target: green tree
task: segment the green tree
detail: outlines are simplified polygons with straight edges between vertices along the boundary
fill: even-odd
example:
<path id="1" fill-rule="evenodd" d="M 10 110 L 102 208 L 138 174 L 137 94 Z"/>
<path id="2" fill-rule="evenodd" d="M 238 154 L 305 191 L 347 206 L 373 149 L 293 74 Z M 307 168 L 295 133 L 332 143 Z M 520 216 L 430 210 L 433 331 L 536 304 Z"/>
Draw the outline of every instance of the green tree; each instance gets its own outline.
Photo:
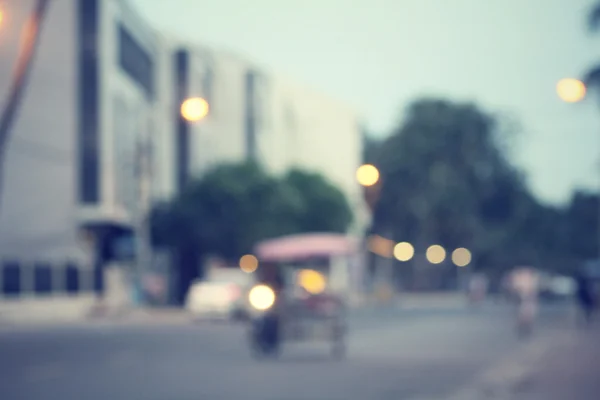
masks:
<path id="1" fill-rule="evenodd" d="M 296 220 L 295 224 L 300 232 L 337 232 L 342 233 L 347 231 L 353 220 L 353 215 L 351 207 L 344 193 L 320 174 L 307 172 L 297 169 L 293 169 L 286 174 L 283 179 L 283 184 L 293 189 L 297 195 L 302 205 L 301 211 L 295 215 Z"/>
<path id="2" fill-rule="evenodd" d="M 438 99 L 422 99 L 409 106 L 402 125 L 382 144 L 378 162 L 383 182 L 380 197 L 374 216 L 374 230 L 384 233 L 393 232 L 394 240 L 404 240 L 415 243 L 420 254 L 429 244 L 438 243 L 449 249 L 463 246 L 471 249 L 475 256 L 475 265 L 486 268 L 508 266 L 510 254 L 525 253 L 526 244 L 514 241 L 515 234 L 523 229 L 528 205 L 532 201 L 519 171 L 511 165 L 504 150 L 511 136 L 496 117 L 471 104 L 460 104 Z"/>
<path id="3" fill-rule="evenodd" d="M 279 179 L 269 175 L 259 164 L 248 162 L 239 164 L 226 164 L 217 167 L 189 185 L 180 196 L 167 203 L 157 205 L 152 212 L 152 234 L 155 246 L 171 249 L 175 256 L 180 279 L 179 286 L 179 298 L 181 302 L 190 282 L 201 273 L 199 260 L 208 255 L 218 256 L 235 263 L 241 255 L 251 252 L 254 245 L 261 240 L 289 234 L 318 231 L 341 232 L 345 231 L 352 219 L 351 210 L 342 192 L 318 174 L 294 170 Z"/>
<path id="4" fill-rule="evenodd" d="M 578 191 L 574 194 L 568 206 L 565 211 L 564 237 L 566 240 L 566 249 L 576 263 L 599 257 L 600 233 L 600 195 L 597 193 Z"/>
<path id="5" fill-rule="evenodd" d="M 295 224 L 295 215 L 303 210 L 303 204 L 298 193 L 293 188 L 283 184 L 273 177 L 269 176 L 258 164 L 251 163 L 221 165 L 206 174 L 202 179 L 192 182 L 181 195 L 168 205 L 161 205 L 155 208 L 154 217 L 154 235 L 158 243 L 165 246 L 194 245 L 204 253 L 211 253 L 234 261 L 240 256 L 251 251 L 253 244 L 260 240 L 297 231 Z"/>

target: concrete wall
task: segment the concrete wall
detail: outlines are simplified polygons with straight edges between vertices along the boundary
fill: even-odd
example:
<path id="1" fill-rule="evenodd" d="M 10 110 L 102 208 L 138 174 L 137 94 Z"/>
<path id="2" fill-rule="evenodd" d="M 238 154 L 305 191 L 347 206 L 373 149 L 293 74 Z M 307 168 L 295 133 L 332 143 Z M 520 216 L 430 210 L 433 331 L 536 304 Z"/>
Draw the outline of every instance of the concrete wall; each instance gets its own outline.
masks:
<path id="1" fill-rule="evenodd" d="M 75 230 L 76 180 L 75 172 L 77 148 L 75 140 L 76 119 L 75 18 L 72 0 L 52 2 L 28 87 L 8 145 L 4 177 L 0 216 L 0 258 L 12 258 L 24 260 L 76 258 L 85 263 L 85 255 L 77 239 Z M 33 5 L 33 0 L 3 2 L 4 19 L 0 39 L 0 104 L 4 105 L 16 59 L 22 27 Z"/>

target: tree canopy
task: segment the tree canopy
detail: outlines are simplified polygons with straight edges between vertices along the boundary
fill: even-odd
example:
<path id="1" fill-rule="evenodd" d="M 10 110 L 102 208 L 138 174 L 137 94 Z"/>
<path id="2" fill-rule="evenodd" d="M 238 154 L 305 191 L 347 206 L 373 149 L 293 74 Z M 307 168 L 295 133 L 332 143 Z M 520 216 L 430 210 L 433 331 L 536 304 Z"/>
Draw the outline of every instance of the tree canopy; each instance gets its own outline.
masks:
<path id="1" fill-rule="evenodd" d="M 288 234 L 307 232 L 345 232 L 352 221 L 352 212 L 344 194 L 321 175 L 300 170 L 292 170 L 281 178 L 270 176 L 258 163 L 245 163 L 220 165 L 189 185 L 180 196 L 167 203 L 156 206 L 153 215 L 153 236 L 156 244 L 173 248 L 192 245 L 199 253 L 216 255 L 229 260 L 237 260 L 241 255 L 251 252 L 254 244 L 261 240 Z"/>
<path id="2" fill-rule="evenodd" d="M 375 206 L 372 231 L 395 241 L 407 241 L 414 244 L 420 255 L 430 244 L 439 244 L 451 251 L 464 246 L 473 252 L 473 267 L 500 273 L 505 269 L 524 264 L 559 270 L 567 269 L 575 260 L 593 256 L 593 243 L 599 243 L 593 230 L 598 228 L 598 207 L 593 208 L 592 203 L 599 200 L 597 195 L 576 194 L 569 208 L 544 205 L 530 193 L 523 175 L 510 161 L 506 149 L 516 132 L 506 129 L 503 119 L 469 103 L 458 103 L 440 99 L 420 99 L 408 106 L 403 122 L 390 137 L 380 143 L 377 151 L 371 150 L 369 162 L 376 164 L 382 174 L 378 201 Z M 590 228 L 584 229 L 583 222 L 586 217 Z"/>

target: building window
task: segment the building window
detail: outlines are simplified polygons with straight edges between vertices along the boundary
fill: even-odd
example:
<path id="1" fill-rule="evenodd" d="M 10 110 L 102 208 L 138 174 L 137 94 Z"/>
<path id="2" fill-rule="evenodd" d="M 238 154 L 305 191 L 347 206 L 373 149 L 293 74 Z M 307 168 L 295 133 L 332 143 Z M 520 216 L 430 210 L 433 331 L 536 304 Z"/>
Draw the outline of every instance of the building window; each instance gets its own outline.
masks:
<path id="1" fill-rule="evenodd" d="M 154 66 L 151 55 L 140 45 L 123 25 L 120 23 L 118 28 L 119 34 L 119 62 L 122 69 L 129 75 L 131 79 L 138 83 L 144 90 L 148 99 L 152 99 L 154 95 Z"/>
<path id="2" fill-rule="evenodd" d="M 6 296 L 18 296 L 21 292 L 21 272 L 20 263 L 13 261 L 6 261 L 1 264 L 2 272 L 2 293 Z"/>
<path id="3" fill-rule="evenodd" d="M 52 268 L 50 264 L 46 263 L 37 263 L 34 267 L 34 292 L 37 294 L 48 294 L 52 293 Z"/>
<path id="4" fill-rule="evenodd" d="M 80 290 L 80 270 L 76 264 L 72 263 L 68 263 L 65 269 L 65 273 L 66 289 L 67 293 L 72 294 L 77 294 Z"/>
<path id="5" fill-rule="evenodd" d="M 176 131 L 176 153 L 175 155 L 177 164 L 176 175 L 178 192 L 181 192 L 187 184 L 190 165 L 190 140 L 189 136 L 190 130 L 188 121 L 183 118 L 178 110 L 175 111 Z M 179 50 L 174 53 L 174 90 L 175 88 L 174 98 L 179 102 L 183 101 L 188 95 L 189 77 L 189 53 L 184 50 Z"/>
<path id="6" fill-rule="evenodd" d="M 79 0 L 78 19 L 79 40 L 78 47 L 78 60 L 79 78 L 78 87 L 79 107 L 78 114 L 79 118 L 78 129 L 79 162 L 78 177 L 79 201 L 86 204 L 93 204 L 98 202 L 100 198 L 100 176 L 99 121 L 99 101 L 100 85 L 98 47 L 99 26 L 98 5 L 98 0 Z"/>

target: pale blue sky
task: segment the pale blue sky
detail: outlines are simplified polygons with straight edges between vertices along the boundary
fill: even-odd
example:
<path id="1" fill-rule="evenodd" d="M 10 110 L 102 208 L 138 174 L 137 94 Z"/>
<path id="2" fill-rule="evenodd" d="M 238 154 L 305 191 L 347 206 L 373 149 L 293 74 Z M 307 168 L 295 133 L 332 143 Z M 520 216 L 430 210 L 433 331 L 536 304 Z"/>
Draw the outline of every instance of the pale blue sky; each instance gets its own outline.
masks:
<path id="1" fill-rule="evenodd" d="M 134 5 L 157 27 L 183 38 L 236 51 L 272 71 L 292 77 L 352 105 L 362 112 L 370 130 L 381 135 L 388 133 L 397 122 L 401 110 L 411 100 L 422 95 L 438 95 L 453 99 L 477 101 L 493 111 L 513 114 L 521 119 L 524 132 L 515 149 L 514 159 L 525 169 L 532 187 L 541 198 L 554 202 L 564 201 L 575 186 L 598 187 L 600 172 L 600 112 L 592 100 L 577 105 L 563 104 L 555 95 L 555 82 L 563 76 L 580 76 L 593 61 L 600 61 L 600 36 L 595 39 L 585 31 L 585 13 L 593 0 L 206 0 L 134 0 Z"/>

